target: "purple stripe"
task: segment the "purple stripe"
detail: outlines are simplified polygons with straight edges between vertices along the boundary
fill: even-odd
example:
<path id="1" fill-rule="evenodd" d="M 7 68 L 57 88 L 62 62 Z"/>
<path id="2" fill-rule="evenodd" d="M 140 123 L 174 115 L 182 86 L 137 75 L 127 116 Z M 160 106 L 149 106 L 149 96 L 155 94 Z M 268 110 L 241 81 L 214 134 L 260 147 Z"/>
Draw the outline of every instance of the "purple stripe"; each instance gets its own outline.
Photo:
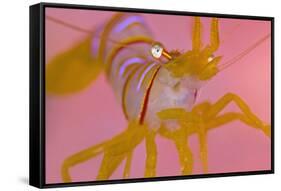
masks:
<path id="1" fill-rule="evenodd" d="M 92 49 L 93 55 L 96 55 L 98 53 L 100 42 L 100 38 L 101 32 L 103 28 L 104 27 L 101 27 L 97 29 L 93 38 L 92 43 Z"/>
<path id="2" fill-rule="evenodd" d="M 143 21 L 142 17 L 138 16 L 132 16 L 130 17 L 129 17 L 124 20 L 115 27 L 113 31 L 116 32 L 120 32 L 125 29 L 125 28 L 131 24 L 136 22 L 143 23 L 145 22 Z"/>
<path id="3" fill-rule="evenodd" d="M 146 69 L 141 76 L 141 77 L 137 86 L 137 91 L 139 91 L 142 83 L 146 74 L 147 74 L 150 69 L 156 65 L 154 62 L 153 64 L 152 64 L 148 67 Z"/>
<path id="4" fill-rule="evenodd" d="M 120 69 L 119 72 L 119 76 L 122 76 L 126 68 L 130 65 L 136 63 L 143 63 L 144 61 L 144 60 L 138 57 L 133 57 L 129 59 L 128 59 L 122 64 Z"/>

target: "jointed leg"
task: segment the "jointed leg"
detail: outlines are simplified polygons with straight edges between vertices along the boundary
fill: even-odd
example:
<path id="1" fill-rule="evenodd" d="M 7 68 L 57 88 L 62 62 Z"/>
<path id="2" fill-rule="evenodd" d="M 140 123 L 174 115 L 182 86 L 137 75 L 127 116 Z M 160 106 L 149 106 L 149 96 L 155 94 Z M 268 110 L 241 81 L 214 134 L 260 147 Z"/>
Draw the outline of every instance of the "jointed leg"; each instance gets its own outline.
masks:
<path id="1" fill-rule="evenodd" d="M 163 125 L 160 127 L 159 132 L 160 135 L 173 141 L 174 141 L 175 144 L 178 151 L 182 174 L 186 175 L 192 173 L 193 165 L 193 156 L 188 144 L 188 136 L 196 132 L 197 132 L 197 128 L 193 124 L 187 123 L 190 119 L 189 123 L 190 122 L 194 120 L 198 120 L 198 118 L 190 113 L 181 108 L 170 108 L 172 109 L 167 109 L 162 111 L 158 113 L 158 117 L 162 120 L 177 120 L 180 126 L 179 129 L 178 129 L 174 131 L 170 131 Z"/>
<path id="2" fill-rule="evenodd" d="M 203 170 L 205 173 L 208 172 L 208 158 L 207 141 L 207 129 L 206 131 L 205 126 L 201 126 L 200 124 L 198 135 L 200 148 L 200 159 L 202 163 L 203 167 Z"/>
<path id="3" fill-rule="evenodd" d="M 127 158 L 123 174 L 123 178 L 128 178 L 130 175 L 131 163 L 132 161 L 133 151 L 132 151 L 127 154 Z"/>
<path id="4" fill-rule="evenodd" d="M 145 126 L 141 126 L 137 123 L 130 123 L 129 126 L 128 130 L 124 133 L 123 139 L 118 140 L 108 147 L 105 152 L 104 155 L 103 161 L 100 167 L 100 169 L 97 178 L 99 180 L 104 180 L 109 178 L 115 170 L 128 155 L 129 159 L 126 164 L 124 174 L 125 174 L 129 173 L 131 158 L 130 153 L 132 153 L 134 148 L 143 140 L 145 132 L 147 128 Z"/>
<path id="5" fill-rule="evenodd" d="M 221 111 L 230 103 L 233 101 L 239 108 L 243 113 L 244 117 L 243 116 L 243 121 L 246 122 L 246 120 L 248 124 L 251 124 L 251 126 L 257 128 L 261 130 L 268 136 L 270 136 L 270 125 L 267 125 L 265 124 L 255 115 L 253 113 L 250 109 L 248 105 L 238 96 L 234 94 L 228 93 L 220 99 L 213 105 L 203 114 L 203 118 L 205 122 L 207 122 L 215 118 L 218 114 Z"/>
<path id="6" fill-rule="evenodd" d="M 189 147 L 188 142 L 188 137 L 183 128 L 182 128 L 175 134 L 174 139 L 174 141 L 179 154 L 179 158 L 181 166 L 181 170 L 183 175 L 187 175 L 192 173 L 193 167 L 193 158 L 192 153 Z"/>
<path id="7" fill-rule="evenodd" d="M 200 159 L 202 163 L 203 169 L 203 170 L 206 174 L 208 171 L 208 158 L 207 141 L 207 131 L 205 126 L 206 125 L 202 123 L 202 120 L 198 125 L 198 136 L 200 148 Z M 211 105 L 209 102 L 203 102 L 203 103 L 196 105 L 192 110 L 192 112 L 198 114 L 199 116 L 201 115 L 212 106 Z"/>
<path id="8" fill-rule="evenodd" d="M 77 153 L 67 158 L 63 163 L 61 171 L 63 182 L 71 182 L 71 178 L 69 173 L 69 169 L 74 166 L 95 157 L 100 154 L 104 152 L 104 156 L 98 175 L 97 179 L 105 179 L 109 178 L 116 168 L 119 166 L 126 156 L 128 156 L 128 163 L 125 168 L 125 174 L 129 173 L 131 157 L 131 154 L 136 145 L 140 143 L 143 140 L 146 127 L 145 126 L 141 126 L 137 123 L 131 122 L 128 129 L 110 140 L 100 144 L 96 145 L 84 150 Z"/>
<path id="9" fill-rule="evenodd" d="M 234 94 L 229 93 L 224 96 L 213 105 L 212 106 L 209 102 L 205 102 L 194 107 L 191 113 L 190 112 L 186 112 L 182 109 L 178 108 L 167 109 L 162 111 L 158 113 L 159 118 L 163 120 L 167 120 L 171 119 L 178 120 L 179 124 L 181 124 L 181 129 L 183 129 L 187 132 L 182 132 L 181 134 L 187 133 L 186 139 L 175 137 L 175 133 L 171 132 L 166 128 L 162 126 L 159 130 L 159 133 L 163 136 L 167 138 L 175 140 L 180 154 L 181 161 L 183 161 L 183 147 L 178 145 L 185 145 L 182 143 L 180 144 L 181 139 L 183 143 L 187 139 L 188 135 L 190 135 L 194 133 L 198 133 L 199 137 L 200 145 L 200 157 L 203 164 L 203 168 L 205 172 L 208 170 L 207 163 L 207 132 L 211 129 L 230 122 L 236 120 L 240 120 L 248 125 L 261 130 L 268 136 L 270 136 L 270 125 L 265 124 L 256 116 L 252 112 L 245 102 L 238 96 Z M 229 112 L 220 116 L 216 116 L 232 101 L 241 109 L 242 113 Z"/>
<path id="10" fill-rule="evenodd" d="M 229 112 L 224 114 L 223 114 L 214 118 L 207 123 L 206 124 L 206 129 L 207 131 L 211 129 L 216 128 L 222 125 L 229 123 L 233 121 L 238 120 L 250 126 L 255 127 L 256 124 L 245 115 L 240 113 L 234 112 Z"/>
<path id="11" fill-rule="evenodd" d="M 71 156 L 64 160 L 61 170 L 61 173 L 63 182 L 71 182 L 71 177 L 69 173 L 69 169 L 74 166 L 90 159 L 102 153 L 107 145 L 111 142 L 110 141 L 106 141 L 106 142 L 96 145 L 84 150 L 77 153 Z"/>
<path id="12" fill-rule="evenodd" d="M 229 112 L 216 117 L 211 120 L 205 125 L 206 129 L 206 132 L 211 129 L 216 128 L 220 126 L 231 122 L 237 120 L 241 120 L 239 121 L 243 122 L 248 125 L 254 127 L 256 127 L 256 123 L 254 122 L 245 115 L 240 113 L 233 112 Z M 207 155 L 206 158 L 204 157 L 207 161 Z M 204 162 L 203 163 L 204 165 Z"/>
<path id="13" fill-rule="evenodd" d="M 155 137 L 156 133 L 152 130 L 148 130 L 147 134 L 146 135 L 146 154 L 147 152 L 146 160 L 145 177 L 155 177 L 156 173 L 157 155 L 157 147 L 155 141 Z"/>
<path id="14" fill-rule="evenodd" d="M 192 113 L 196 113 L 199 114 L 199 115 L 203 113 L 211 107 L 211 103 L 210 103 L 206 101 L 204 102 L 203 102 L 193 107 L 192 112 Z"/>
<path id="15" fill-rule="evenodd" d="M 220 126 L 231 122 L 237 120 L 239 120 L 250 126 L 255 127 L 256 127 L 256 124 L 250 119 L 245 115 L 240 113 L 233 112 L 229 112 L 216 117 L 210 120 L 209 121 L 209 122 L 204 125 L 204 129 L 199 132 L 200 150 L 200 156 L 203 166 L 204 173 L 208 171 L 207 160 L 208 162 L 207 149 L 207 134 L 208 130 L 219 127 Z"/>
<path id="16" fill-rule="evenodd" d="M 215 128 L 219 126 L 230 122 L 235 120 L 239 120 L 243 122 L 252 127 L 260 129 L 268 136 L 270 136 L 270 126 L 262 123 L 260 119 L 253 114 L 250 109 L 247 105 L 241 98 L 234 94 L 227 94 L 218 101 L 213 105 L 210 105 L 206 103 L 201 104 L 197 106 L 197 110 L 193 109 L 198 113 L 199 110 L 203 114 L 204 124 L 204 129 L 200 128 L 199 134 L 200 146 L 200 156 L 203 164 L 203 168 L 206 173 L 207 170 L 207 145 L 206 141 L 207 131 L 212 128 Z M 217 116 L 219 112 L 225 108 L 231 101 L 234 101 L 243 113 L 243 114 L 232 112 L 227 113 L 220 116 Z"/>
<path id="17" fill-rule="evenodd" d="M 116 169 L 121 163 L 124 159 L 126 155 L 126 153 L 115 156 L 110 155 L 109 153 L 105 153 L 103 159 L 102 163 L 101 165 L 96 179 L 99 180 L 105 180 L 109 178 Z"/>

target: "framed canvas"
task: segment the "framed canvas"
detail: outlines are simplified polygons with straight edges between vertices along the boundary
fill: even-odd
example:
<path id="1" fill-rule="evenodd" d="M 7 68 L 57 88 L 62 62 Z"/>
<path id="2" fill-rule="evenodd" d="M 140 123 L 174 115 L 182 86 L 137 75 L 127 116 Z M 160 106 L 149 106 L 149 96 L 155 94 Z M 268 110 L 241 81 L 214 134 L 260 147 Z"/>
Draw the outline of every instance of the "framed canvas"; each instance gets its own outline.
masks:
<path id="1" fill-rule="evenodd" d="M 139 9 L 44 3 L 30 6 L 30 184 L 40 188 L 82 185 L 213 177 L 274 173 L 274 18 L 270 17 Z"/>

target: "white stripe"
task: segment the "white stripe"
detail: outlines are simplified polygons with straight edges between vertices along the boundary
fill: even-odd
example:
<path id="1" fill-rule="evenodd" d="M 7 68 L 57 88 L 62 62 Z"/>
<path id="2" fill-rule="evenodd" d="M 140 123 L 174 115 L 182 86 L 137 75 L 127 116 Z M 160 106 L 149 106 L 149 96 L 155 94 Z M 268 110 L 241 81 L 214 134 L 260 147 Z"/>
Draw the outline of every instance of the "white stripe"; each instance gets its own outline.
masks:
<path id="1" fill-rule="evenodd" d="M 120 69 L 119 72 L 119 76 L 123 77 L 122 76 L 126 68 L 130 65 L 137 63 L 143 63 L 144 60 L 138 57 L 134 57 L 129 59 L 128 59 L 122 64 Z"/>
<path id="2" fill-rule="evenodd" d="M 145 76 L 152 67 L 156 65 L 154 62 L 153 64 L 152 64 L 147 68 L 146 69 L 143 73 L 137 86 L 137 91 L 139 91 L 141 86 L 142 82 L 143 81 Z"/>
<path id="3" fill-rule="evenodd" d="M 100 36 L 103 29 L 103 27 L 101 27 L 97 29 L 94 35 L 94 37 L 92 41 L 92 47 L 93 55 L 96 55 L 98 53 L 100 42 Z"/>

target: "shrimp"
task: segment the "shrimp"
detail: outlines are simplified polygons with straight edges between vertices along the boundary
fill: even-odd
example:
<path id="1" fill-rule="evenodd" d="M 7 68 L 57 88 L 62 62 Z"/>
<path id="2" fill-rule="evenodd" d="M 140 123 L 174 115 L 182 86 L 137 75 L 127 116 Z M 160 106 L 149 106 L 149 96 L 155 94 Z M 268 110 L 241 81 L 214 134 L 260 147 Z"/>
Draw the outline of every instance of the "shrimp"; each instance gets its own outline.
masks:
<path id="1" fill-rule="evenodd" d="M 238 120 L 264 133 L 267 137 L 271 137 L 270 125 L 260 120 L 251 110 L 244 100 L 234 93 L 227 93 L 214 103 L 206 102 L 196 104 L 198 93 L 203 86 L 226 67 L 236 62 L 261 43 L 268 39 L 269 35 L 264 37 L 247 50 L 225 64 L 219 64 L 222 57 L 215 54 L 220 45 L 219 28 L 219 18 L 211 18 L 210 41 L 208 45 L 203 46 L 201 35 L 202 25 L 199 17 L 194 17 L 192 35 L 192 49 L 185 52 L 180 52 L 176 50 L 169 51 L 159 42 L 154 41 L 152 35 L 141 15 L 133 14 L 117 13 L 106 23 L 93 32 L 87 31 L 88 37 L 82 42 L 68 51 L 56 56 L 47 66 L 46 74 L 47 92 L 51 94 L 60 95 L 77 92 L 86 87 L 98 76 L 100 72 L 104 71 L 128 122 L 128 128 L 123 132 L 110 139 L 74 154 L 65 159 L 61 168 L 61 175 L 64 182 L 71 182 L 70 168 L 103 153 L 103 157 L 96 180 L 107 180 L 122 162 L 126 159 L 123 175 L 124 179 L 130 177 L 131 163 L 134 150 L 141 142 L 145 140 L 146 150 L 146 161 L 144 177 L 156 177 L 157 147 L 155 140 L 157 134 L 174 142 L 178 152 L 182 175 L 191 174 L 193 169 L 193 155 L 188 144 L 188 138 L 194 134 L 198 134 L 200 147 L 200 157 L 204 172 L 208 172 L 207 134 L 210 130 L 231 122 Z M 226 106 L 233 102 L 238 106 L 241 112 L 232 112 L 220 113 Z M 62 73 L 65 67 L 71 68 L 71 71 Z M 79 30 L 79 28 L 60 22 L 60 23 Z M 58 21 L 50 17 L 46 17 L 56 22 Z"/>

